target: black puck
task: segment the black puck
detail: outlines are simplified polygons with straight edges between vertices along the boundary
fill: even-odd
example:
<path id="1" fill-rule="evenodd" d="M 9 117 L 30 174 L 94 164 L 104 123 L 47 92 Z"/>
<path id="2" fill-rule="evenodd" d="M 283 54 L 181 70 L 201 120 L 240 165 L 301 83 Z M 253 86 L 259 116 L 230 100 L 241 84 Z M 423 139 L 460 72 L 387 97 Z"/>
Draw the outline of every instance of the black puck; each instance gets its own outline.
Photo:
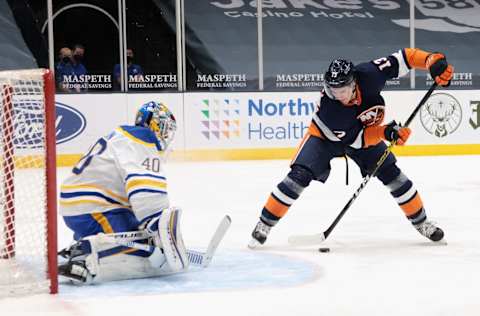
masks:
<path id="1" fill-rule="evenodd" d="M 321 247 L 323 248 L 319 248 L 318 251 L 324 253 L 330 252 L 330 248 L 326 247 Z"/>

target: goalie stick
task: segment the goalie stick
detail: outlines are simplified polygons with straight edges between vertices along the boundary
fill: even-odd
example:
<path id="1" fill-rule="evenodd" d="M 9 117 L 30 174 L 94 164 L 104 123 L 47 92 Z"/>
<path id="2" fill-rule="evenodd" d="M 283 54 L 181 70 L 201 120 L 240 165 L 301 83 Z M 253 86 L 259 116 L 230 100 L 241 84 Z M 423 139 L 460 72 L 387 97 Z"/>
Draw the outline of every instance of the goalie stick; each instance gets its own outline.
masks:
<path id="1" fill-rule="evenodd" d="M 205 252 L 187 249 L 187 255 L 190 263 L 197 266 L 200 266 L 204 268 L 208 267 L 215 253 L 215 252 L 231 224 L 231 220 L 230 216 L 226 215 L 219 224 L 209 243 Z M 149 238 L 151 235 L 145 231 L 133 231 L 129 232 L 125 232 L 108 234 L 103 234 L 101 237 L 102 242 L 111 243 L 127 247 L 145 251 L 152 253 L 156 247 L 154 246 L 136 242 L 136 241 Z"/>
<path id="2" fill-rule="evenodd" d="M 374 177 L 378 171 L 396 143 L 394 140 L 387 148 L 375 166 L 374 170 L 369 174 L 364 177 L 362 182 L 347 203 L 328 228 L 323 232 L 307 235 L 293 235 L 288 238 L 289 244 L 296 246 L 316 245 L 326 240 L 341 219 L 356 199 L 372 177 Z M 437 83 L 435 81 L 408 118 L 404 126 L 409 126 L 409 125 L 423 105 L 428 99 L 437 87 Z"/>

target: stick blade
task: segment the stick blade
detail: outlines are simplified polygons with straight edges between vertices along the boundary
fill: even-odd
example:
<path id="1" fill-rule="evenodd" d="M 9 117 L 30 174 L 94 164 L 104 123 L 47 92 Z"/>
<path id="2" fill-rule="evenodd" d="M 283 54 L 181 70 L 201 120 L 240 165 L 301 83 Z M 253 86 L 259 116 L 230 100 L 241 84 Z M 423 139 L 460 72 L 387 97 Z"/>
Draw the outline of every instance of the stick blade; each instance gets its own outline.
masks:
<path id="1" fill-rule="evenodd" d="M 202 263 L 202 265 L 205 269 L 210 263 L 216 250 L 229 228 L 231 224 L 231 220 L 230 216 L 226 215 L 225 216 L 221 221 L 218 226 L 210 242 L 206 251 L 204 259 Z"/>
<path id="2" fill-rule="evenodd" d="M 299 246 L 316 245 L 322 243 L 326 238 L 324 234 L 325 233 L 317 233 L 319 234 L 303 235 L 293 235 L 288 238 L 288 243 L 291 245 L 295 246 Z"/>

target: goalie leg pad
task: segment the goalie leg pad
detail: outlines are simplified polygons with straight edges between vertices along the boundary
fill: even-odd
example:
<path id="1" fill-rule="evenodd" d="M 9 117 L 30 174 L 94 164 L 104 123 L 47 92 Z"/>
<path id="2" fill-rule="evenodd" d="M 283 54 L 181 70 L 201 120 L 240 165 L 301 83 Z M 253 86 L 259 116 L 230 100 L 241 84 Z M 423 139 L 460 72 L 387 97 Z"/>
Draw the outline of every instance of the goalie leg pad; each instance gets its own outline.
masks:
<path id="1" fill-rule="evenodd" d="M 157 234 L 154 239 L 156 243 L 160 243 L 168 267 L 164 267 L 172 273 L 188 270 L 189 262 L 186 249 L 182 238 L 179 221 L 180 222 L 181 209 L 177 208 L 169 208 L 164 210 L 160 216 Z"/>
<path id="2" fill-rule="evenodd" d="M 59 275 L 69 280 L 78 285 L 98 283 L 108 281 L 141 278 L 145 278 L 170 274 L 172 273 L 165 261 L 165 257 L 161 248 L 155 247 L 154 254 L 157 266 L 153 266 L 150 259 L 143 256 L 132 256 L 131 253 L 123 253 L 128 246 L 120 245 L 111 240 L 103 234 L 97 234 L 97 235 L 85 237 L 71 246 L 59 252 L 59 256 L 67 260 L 60 263 L 58 267 Z"/>

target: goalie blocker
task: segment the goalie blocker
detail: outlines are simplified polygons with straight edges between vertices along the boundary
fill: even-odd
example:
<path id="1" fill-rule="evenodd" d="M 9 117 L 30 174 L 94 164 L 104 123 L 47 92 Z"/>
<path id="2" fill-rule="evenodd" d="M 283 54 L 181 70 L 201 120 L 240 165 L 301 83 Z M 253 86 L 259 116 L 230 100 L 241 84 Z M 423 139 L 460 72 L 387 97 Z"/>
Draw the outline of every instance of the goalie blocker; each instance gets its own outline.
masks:
<path id="1" fill-rule="evenodd" d="M 188 270 L 189 266 L 187 251 L 184 244 L 179 224 L 181 209 L 175 208 L 163 209 L 160 215 L 149 221 L 145 230 L 137 233 L 144 238 L 135 243 L 144 246 L 143 250 L 134 247 L 130 247 L 128 242 L 120 244 L 105 234 L 99 234 L 86 237 L 80 240 L 68 248 L 60 251 L 59 255 L 67 260 L 59 265 L 59 275 L 78 283 L 96 283 L 123 279 L 146 278 L 183 272 Z"/>

